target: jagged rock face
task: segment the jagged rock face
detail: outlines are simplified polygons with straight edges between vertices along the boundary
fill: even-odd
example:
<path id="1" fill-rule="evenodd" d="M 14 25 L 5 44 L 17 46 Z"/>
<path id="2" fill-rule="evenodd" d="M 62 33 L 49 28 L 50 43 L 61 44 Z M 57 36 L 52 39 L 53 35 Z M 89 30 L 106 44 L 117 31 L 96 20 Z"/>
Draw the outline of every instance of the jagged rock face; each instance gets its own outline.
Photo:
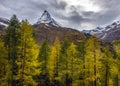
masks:
<path id="1" fill-rule="evenodd" d="M 103 40 L 109 42 L 110 42 L 114 40 L 120 40 L 120 27 L 116 27 L 110 30 L 105 33 L 104 32 L 105 36 Z"/>
<path id="2" fill-rule="evenodd" d="M 73 42 L 77 44 L 82 40 L 86 39 L 86 37 L 84 33 L 82 32 L 80 32 L 76 30 L 68 28 L 58 27 L 51 25 L 48 26 L 44 24 L 40 24 L 36 25 L 33 25 L 33 27 L 35 31 L 35 37 L 40 45 L 44 40 L 46 40 L 50 43 L 48 44 L 52 44 L 57 37 L 61 42 L 65 39 L 67 39 L 69 41 Z"/>
<path id="3" fill-rule="evenodd" d="M 105 27 L 97 27 L 96 29 L 90 30 L 83 30 L 83 32 L 88 33 L 92 35 L 94 35 L 94 34 L 98 36 L 100 38 L 105 41 L 110 42 L 114 40 L 120 40 L 120 21 L 116 21 L 118 22 L 115 22 Z"/>
<path id="4" fill-rule="evenodd" d="M 48 11 L 45 10 L 41 17 L 38 19 L 37 24 L 39 24 L 43 23 L 47 25 L 47 24 L 50 25 L 56 26 L 59 27 L 60 26 L 51 16 Z"/>
<path id="5" fill-rule="evenodd" d="M 1 30 L 6 28 L 8 26 L 9 22 L 9 20 L 4 18 L 0 18 L 0 28 Z"/>
<path id="6" fill-rule="evenodd" d="M 0 36 L 4 35 L 5 34 L 5 30 L 7 27 L 9 23 L 9 20 L 4 18 L 0 18 Z"/>

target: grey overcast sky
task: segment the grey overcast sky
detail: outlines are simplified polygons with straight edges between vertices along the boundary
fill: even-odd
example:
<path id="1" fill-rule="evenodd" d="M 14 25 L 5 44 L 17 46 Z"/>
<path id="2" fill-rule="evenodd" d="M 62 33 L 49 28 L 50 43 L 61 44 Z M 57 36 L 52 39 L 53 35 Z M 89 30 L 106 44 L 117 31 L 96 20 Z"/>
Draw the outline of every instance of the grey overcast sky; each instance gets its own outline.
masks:
<path id="1" fill-rule="evenodd" d="M 28 19 L 31 24 L 32 24 L 36 23 L 39 17 L 40 17 L 44 10 L 47 10 L 56 21 L 62 25 L 62 26 L 67 27 L 75 28 L 79 30 L 88 29 L 92 29 L 98 26 L 103 26 L 107 24 L 111 23 L 115 20 L 120 18 L 120 0 L 0 0 L 0 17 L 8 18 L 8 19 L 14 14 L 16 14 L 20 20 L 24 19 Z"/>

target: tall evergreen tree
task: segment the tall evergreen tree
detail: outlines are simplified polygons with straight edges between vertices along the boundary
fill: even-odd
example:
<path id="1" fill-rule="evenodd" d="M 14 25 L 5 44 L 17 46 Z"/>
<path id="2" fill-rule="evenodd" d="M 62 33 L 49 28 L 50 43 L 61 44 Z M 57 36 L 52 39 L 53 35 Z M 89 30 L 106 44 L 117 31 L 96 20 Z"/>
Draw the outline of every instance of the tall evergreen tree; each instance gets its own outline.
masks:
<path id="1" fill-rule="evenodd" d="M 15 83 L 15 78 L 14 77 L 17 73 L 17 66 L 15 62 L 17 58 L 17 53 L 18 47 L 17 46 L 19 45 L 20 31 L 20 24 L 18 18 L 17 19 L 16 15 L 13 15 L 10 20 L 10 23 L 7 29 L 6 30 L 5 40 L 5 44 L 8 50 L 8 56 L 11 66 L 12 64 L 11 71 L 11 85 L 13 86 Z"/>
<path id="2" fill-rule="evenodd" d="M 60 57 L 59 59 L 60 63 L 59 65 L 61 66 L 59 67 L 61 72 L 60 75 L 61 76 L 65 76 L 64 80 L 65 79 L 64 81 L 66 81 L 62 83 L 67 86 L 68 86 L 70 82 L 69 81 L 69 77 L 68 68 L 69 64 L 68 66 L 69 61 L 68 63 L 69 60 L 67 59 L 69 59 L 68 54 L 68 49 L 70 45 L 70 43 L 66 40 L 64 40 L 61 46 Z"/>
<path id="3" fill-rule="evenodd" d="M 39 78 L 39 85 L 44 86 L 49 86 L 50 81 L 49 78 L 49 73 L 48 69 L 49 69 L 48 65 L 48 61 L 50 57 L 50 48 L 46 40 L 45 40 L 41 46 L 39 54 L 38 60 L 40 63 L 40 74 L 38 78 Z"/>
<path id="4" fill-rule="evenodd" d="M 79 64 L 80 62 L 80 66 L 81 65 L 83 66 L 79 67 L 81 70 L 79 76 L 80 74 L 79 78 L 80 76 L 79 80 L 81 80 L 83 84 L 83 86 L 85 86 L 85 82 L 86 84 L 85 80 L 85 76 L 86 76 L 85 72 L 86 66 L 85 68 L 86 63 L 85 54 L 86 54 L 85 50 L 86 40 L 82 40 L 84 41 L 81 41 L 77 47 L 77 53 L 78 51 L 77 56 L 80 60 Z"/>

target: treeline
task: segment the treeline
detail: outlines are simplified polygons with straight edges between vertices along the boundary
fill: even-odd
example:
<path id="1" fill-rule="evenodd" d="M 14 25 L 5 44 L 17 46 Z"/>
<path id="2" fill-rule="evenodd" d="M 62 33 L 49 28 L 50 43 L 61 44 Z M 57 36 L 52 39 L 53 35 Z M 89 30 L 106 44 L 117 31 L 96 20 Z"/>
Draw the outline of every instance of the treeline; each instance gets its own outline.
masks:
<path id="1" fill-rule="evenodd" d="M 120 41 L 115 41 L 111 43 L 103 44 L 99 39 L 94 36 L 92 36 L 86 39 L 81 41 L 77 46 L 73 43 L 66 40 L 65 39 L 62 43 L 56 38 L 54 41 L 53 45 L 49 45 L 47 41 L 46 40 L 41 44 L 43 45 L 38 45 L 35 39 L 33 34 L 34 32 L 31 25 L 29 24 L 27 20 L 20 22 L 19 21 L 15 15 L 13 15 L 10 21 L 10 23 L 6 30 L 5 36 L 1 37 L 0 44 L 0 86 L 119 86 L 120 84 Z"/>

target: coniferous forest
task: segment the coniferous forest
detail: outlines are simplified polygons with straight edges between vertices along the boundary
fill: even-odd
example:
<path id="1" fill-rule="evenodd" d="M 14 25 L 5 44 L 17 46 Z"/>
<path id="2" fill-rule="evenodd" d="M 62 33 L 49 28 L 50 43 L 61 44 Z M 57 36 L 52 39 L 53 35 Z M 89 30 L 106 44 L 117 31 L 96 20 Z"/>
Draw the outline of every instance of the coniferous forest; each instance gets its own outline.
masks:
<path id="1" fill-rule="evenodd" d="M 11 18 L 10 22 L 5 32 L 4 36 L 1 36 L 0 41 L 0 86 L 120 86 L 120 41 L 114 41 L 109 43 L 105 43 L 101 41 L 101 40 L 94 36 L 90 36 L 84 40 L 83 40 L 78 44 L 71 42 L 67 39 L 63 41 L 59 41 L 58 37 L 55 39 L 53 44 L 49 44 L 47 40 L 45 40 L 39 46 L 35 39 L 34 34 L 34 30 L 27 20 L 24 20 L 20 23 L 18 19 L 14 14 Z"/>

